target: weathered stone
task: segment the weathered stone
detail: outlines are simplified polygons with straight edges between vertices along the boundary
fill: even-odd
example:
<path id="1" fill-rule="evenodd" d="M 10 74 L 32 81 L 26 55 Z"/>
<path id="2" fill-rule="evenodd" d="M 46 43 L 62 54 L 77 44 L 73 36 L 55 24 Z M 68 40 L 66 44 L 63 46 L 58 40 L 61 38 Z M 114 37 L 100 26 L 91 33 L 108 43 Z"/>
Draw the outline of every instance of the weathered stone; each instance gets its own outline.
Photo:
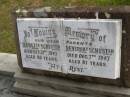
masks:
<path id="1" fill-rule="evenodd" d="M 15 80 L 12 76 L 8 76 L 0 74 L 0 97 L 33 97 L 31 96 L 30 96 L 18 94 L 13 91 L 12 92 L 12 87 L 15 81 Z"/>
<path id="2" fill-rule="evenodd" d="M 68 74 L 72 74 L 88 76 L 103 78 L 114 79 L 120 78 L 120 62 L 121 43 L 122 25 L 122 21 L 118 19 L 74 19 L 76 18 L 70 19 L 69 19 L 47 18 L 17 18 L 17 25 L 20 49 L 21 53 L 22 64 L 23 68 L 28 68 L 46 71 L 51 71 L 63 73 Z"/>
<path id="3" fill-rule="evenodd" d="M 14 86 L 14 90 L 17 92 L 30 95 L 41 97 L 87 97 L 85 96 L 90 97 L 95 97 L 93 96 L 88 95 L 84 95 L 68 92 L 66 92 L 54 89 L 49 87 L 45 87 L 44 85 L 44 87 L 36 85 L 31 85 L 20 82 L 16 82 Z M 96 97 L 98 97 L 97 95 Z"/>
<path id="4" fill-rule="evenodd" d="M 88 95 L 108 95 L 114 97 L 118 96 L 118 97 L 122 96 L 121 97 L 127 96 L 130 97 L 130 89 L 128 88 L 118 87 L 105 85 L 97 84 L 92 84 L 88 83 L 78 82 L 62 79 L 46 76 L 41 76 L 35 75 L 24 73 L 17 72 L 14 77 L 15 77 L 15 78 L 17 82 L 26 84 L 30 85 L 34 86 L 33 85 L 37 86 L 46 87 L 52 88 L 60 91 L 69 92 L 76 93 L 84 95 L 90 94 Z"/>
<path id="5" fill-rule="evenodd" d="M 89 19 L 96 18 L 98 14 L 98 18 L 103 19 L 108 19 L 106 18 L 113 19 L 122 19 L 122 24 L 123 30 L 122 39 L 121 56 L 121 76 L 119 79 L 115 80 L 106 79 L 102 78 L 89 77 L 89 76 L 87 77 L 75 75 L 70 75 L 68 76 L 61 74 L 53 72 L 41 71 L 35 69 L 25 68 L 22 67 L 22 64 L 20 51 L 18 43 L 18 37 L 17 39 L 18 51 L 18 55 L 19 65 L 24 72 L 26 72 L 38 74 L 44 74 L 51 75 L 59 77 L 59 78 L 64 77 L 67 79 L 78 80 L 79 82 L 82 78 L 82 81 L 97 83 L 99 83 L 113 85 L 121 86 L 126 87 L 130 87 L 130 65 L 126 65 L 130 63 L 130 58 L 129 54 L 130 46 L 130 39 L 129 35 L 130 29 L 129 24 L 130 26 L 130 7 L 128 6 L 124 6 L 120 7 L 81 7 L 67 8 L 63 9 L 53 10 L 50 12 L 45 12 L 46 16 L 49 18 L 61 17 L 64 18 L 87 18 Z M 31 17 L 35 18 L 36 17 L 34 13 L 34 10 L 36 9 L 28 9 L 28 16 L 25 16 L 29 18 Z M 15 14 L 15 18 L 20 17 L 22 16 L 20 16 Z M 94 15 L 97 13 L 98 13 L 96 16 Z M 18 36 L 17 32 L 16 35 L 17 36 Z M 45 17 L 43 16 L 42 16 L 40 17 Z M 40 13 L 39 11 L 38 13 Z M 23 15 L 22 17 L 24 17 Z"/>
<path id="6" fill-rule="evenodd" d="M 18 66 L 17 62 L 17 58 L 16 54 L 2 53 L 0 53 L 0 72 L 1 74 L 12 75 L 17 71 L 21 70 L 20 69 Z"/>

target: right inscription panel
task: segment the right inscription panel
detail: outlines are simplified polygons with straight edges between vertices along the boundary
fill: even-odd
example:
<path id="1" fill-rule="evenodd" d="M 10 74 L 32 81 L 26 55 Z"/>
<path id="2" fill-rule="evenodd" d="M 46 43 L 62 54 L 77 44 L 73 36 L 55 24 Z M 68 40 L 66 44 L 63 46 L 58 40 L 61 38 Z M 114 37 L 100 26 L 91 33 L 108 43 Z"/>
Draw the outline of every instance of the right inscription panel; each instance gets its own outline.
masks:
<path id="1" fill-rule="evenodd" d="M 64 42 L 64 54 L 65 58 L 64 59 L 65 61 L 63 66 L 66 67 L 67 73 L 83 75 L 92 76 L 98 77 L 115 79 L 120 77 L 120 64 L 121 58 L 120 60 L 121 48 L 121 39 L 122 27 L 121 20 L 101 19 L 89 19 L 75 20 L 69 19 L 71 20 L 63 20 L 62 25 L 63 23 Z"/>

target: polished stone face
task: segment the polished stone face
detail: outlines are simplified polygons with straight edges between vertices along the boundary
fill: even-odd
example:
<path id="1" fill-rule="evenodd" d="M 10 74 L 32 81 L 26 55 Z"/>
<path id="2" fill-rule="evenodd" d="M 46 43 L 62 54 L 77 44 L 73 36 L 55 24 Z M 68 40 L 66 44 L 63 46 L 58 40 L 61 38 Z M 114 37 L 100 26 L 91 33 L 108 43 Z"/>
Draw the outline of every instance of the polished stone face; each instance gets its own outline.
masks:
<path id="1" fill-rule="evenodd" d="M 22 59 L 22 61 L 23 67 L 36 69 L 60 72 L 74 74 L 98 77 L 115 79 L 120 77 L 120 65 L 121 39 L 122 27 L 121 20 L 115 19 L 69 19 L 45 18 L 47 19 L 41 18 L 18 18 L 17 20 L 17 24 L 19 37 L 19 41 Z"/>

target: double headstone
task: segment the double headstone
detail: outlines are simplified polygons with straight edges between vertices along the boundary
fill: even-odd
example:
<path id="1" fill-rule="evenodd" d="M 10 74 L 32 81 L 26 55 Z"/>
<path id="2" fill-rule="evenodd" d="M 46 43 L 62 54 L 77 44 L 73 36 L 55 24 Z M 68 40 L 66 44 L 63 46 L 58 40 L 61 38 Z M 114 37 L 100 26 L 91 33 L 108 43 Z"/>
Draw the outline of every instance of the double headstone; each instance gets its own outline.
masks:
<path id="1" fill-rule="evenodd" d="M 88 82 L 95 83 L 120 86 L 126 87 L 130 87 L 130 74 L 129 70 L 130 68 L 129 63 L 130 63 L 128 54 L 130 46 L 129 45 L 129 33 L 130 13 L 128 10 L 130 7 L 121 7 L 123 8 L 117 7 L 113 8 L 109 7 L 104 7 L 100 8 L 96 7 L 89 7 L 87 8 L 70 8 L 57 10 L 47 11 L 46 8 L 38 9 L 27 9 L 29 10 L 21 9 L 16 11 L 15 15 L 16 25 L 16 30 L 17 52 L 19 65 L 23 71 L 34 74 L 38 74 L 50 77 L 64 80 L 80 82 L 84 83 Z"/>
<path id="2" fill-rule="evenodd" d="M 17 20 L 18 34 L 21 53 L 22 65 L 25 68 L 30 68 L 49 71 L 59 72 L 67 74 L 74 74 L 88 76 L 107 78 L 115 79 L 120 77 L 120 67 L 121 39 L 122 29 L 121 20 L 112 19 L 75 19 L 71 19 L 45 18 L 18 18 Z"/>

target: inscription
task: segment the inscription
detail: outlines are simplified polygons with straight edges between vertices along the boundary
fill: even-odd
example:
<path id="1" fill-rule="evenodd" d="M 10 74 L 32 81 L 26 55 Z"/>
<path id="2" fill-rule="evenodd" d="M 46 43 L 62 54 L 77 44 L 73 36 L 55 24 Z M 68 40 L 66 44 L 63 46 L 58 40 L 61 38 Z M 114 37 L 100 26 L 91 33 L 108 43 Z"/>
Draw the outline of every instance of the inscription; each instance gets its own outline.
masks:
<path id="1" fill-rule="evenodd" d="M 64 73 L 63 70 L 68 73 L 89 76 L 99 77 L 106 78 L 110 78 L 114 79 L 119 77 L 120 75 L 120 63 L 121 31 L 122 29 L 121 20 L 111 19 L 112 20 L 106 19 L 78 19 L 80 20 L 72 19 L 65 19 L 50 18 L 48 19 L 38 19 L 18 18 L 17 21 L 19 40 L 23 67 L 30 68 L 45 70 L 60 72 Z"/>

